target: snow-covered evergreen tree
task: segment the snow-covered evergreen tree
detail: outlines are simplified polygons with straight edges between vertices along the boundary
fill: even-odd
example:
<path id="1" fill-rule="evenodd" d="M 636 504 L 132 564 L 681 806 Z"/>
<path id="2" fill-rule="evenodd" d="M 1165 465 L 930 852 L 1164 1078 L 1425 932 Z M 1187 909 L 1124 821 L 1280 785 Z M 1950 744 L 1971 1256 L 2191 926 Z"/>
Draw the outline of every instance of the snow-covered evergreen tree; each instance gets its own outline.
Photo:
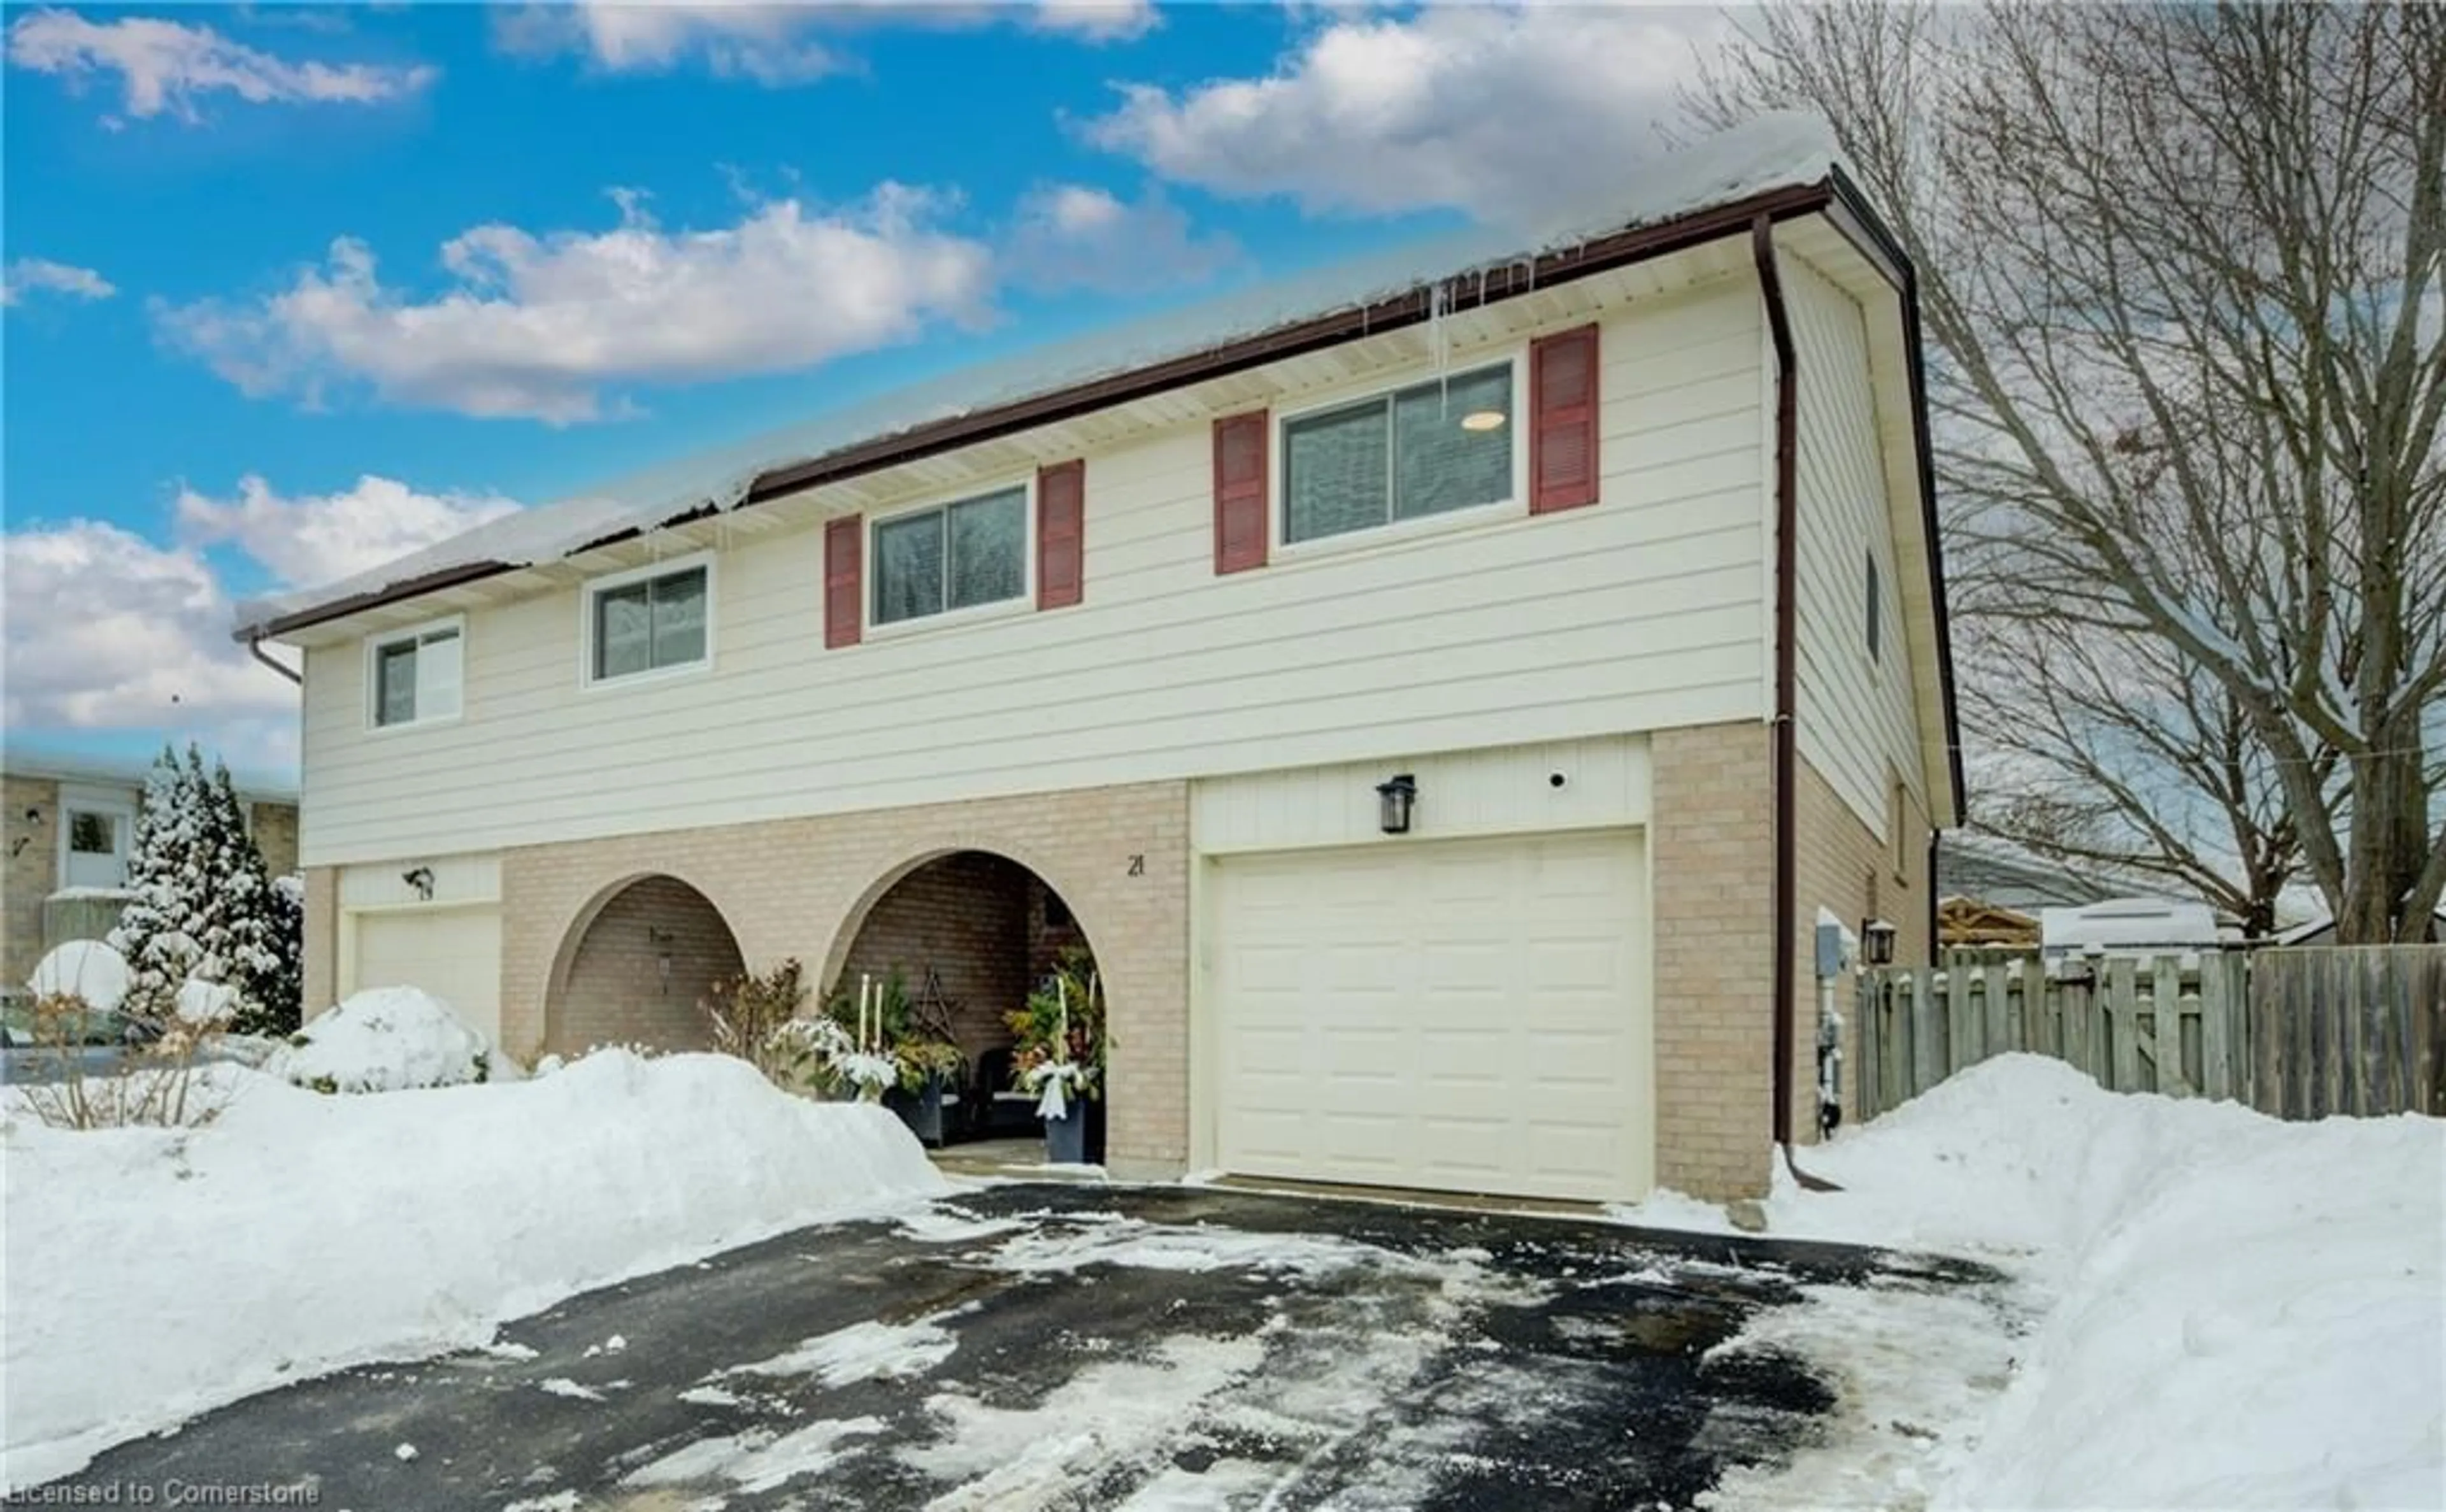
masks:
<path id="1" fill-rule="evenodd" d="M 182 765 L 174 751 L 166 746 L 147 776 L 132 840 L 128 881 L 129 900 L 107 942 L 129 965 L 129 986 L 120 1007 L 134 1018 L 161 1021 L 174 1013 L 178 993 L 198 965 L 201 951 L 190 929 L 200 887 L 199 852 L 202 839 L 201 756 L 191 745 L 189 763 Z"/>
<path id="2" fill-rule="evenodd" d="M 134 1017 L 160 1021 L 176 1011 L 180 988 L 192 979 L 227 986 L 236 995 L 235 1027 L 245 1033 L 284 1033 L 295 1027 L 298 1016 L 297 958 L 302 950 L 302 919 L 277 894 L 247 828 L 244 813 L 226 766 L 216 761 L 208 773 L 201 752 L 191 743 L 183 762 L 167 749 L 148 777 L 130 858 L 129 903 L 109 942 L 129 962 L 130 987 L 122 1008 Z"/>
<path id="3" fill-rule="evenodd" d="M 267 986 L 264 1006 L 271 1021 L 264 1032 L 285 1036 L 297 1030 L 302 1023 L 303 980 L 304 885 L 302 877 L 291 875 L 273 878 L 271 917 L 273 928 L 273 947 L 280 964 Z"/>
<path id="4" fill-rule="evenodd" d="M 272 884 L 262 857 L 246 827 L 244 811 L 226 765 L 216 761 L 206 791 L 204 832 L 207 838 L 203 868 L 202 926 L 196 936 L 205 954 L 197 974 L 235 989 L 237 999 L 233 1027 L 243 1033 L 272 1033 L 280 1029 L 273 999 L 281 965 Z"/>

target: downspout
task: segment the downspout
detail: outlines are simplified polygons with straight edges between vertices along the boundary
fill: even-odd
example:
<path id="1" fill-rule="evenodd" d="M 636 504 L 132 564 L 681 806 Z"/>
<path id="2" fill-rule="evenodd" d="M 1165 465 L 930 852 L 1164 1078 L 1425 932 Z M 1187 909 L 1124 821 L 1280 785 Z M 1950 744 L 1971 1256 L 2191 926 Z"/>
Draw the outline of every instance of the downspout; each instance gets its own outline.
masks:
<path id="1" fill-rule="evenodd" d="M 1808 1189 L 1831 1189 L 1833 1185 L 1800 1171 L 1792 1158 L 1793 1062 L 1797 1038 L 1793 1014 L 1793 985 L 1796 972 L 1797 613 L 1797 357 L 1774 246 L 1772 217 L 1761 214 L 1752 221 L 1752 248 L 1776 363 L 1774 714 L 1771 729 L 1774 802 L 1774 860 L 1772 915 L 1773 1003 L 1772 1136 L 1794 1178 Z"/>
<path id="2" fill-rule="evenodd" d="M 1942 831 L 1932 824 L 1928 837 L 1927 849 L 1927 935 L 1928 964 L 1933 966 L 1938 963 L 1940 917 L 1939 905 L 1938 870 Z"/>
<path id="3" fill-rule="evenodd" d="M 251 635 L 245 638 L 245 644 L 254 659 L 284 677 L 293 684 L 302 686 L 302 671 L 294 670 L 272 658 L 263 650 L 260 637 Z"/>

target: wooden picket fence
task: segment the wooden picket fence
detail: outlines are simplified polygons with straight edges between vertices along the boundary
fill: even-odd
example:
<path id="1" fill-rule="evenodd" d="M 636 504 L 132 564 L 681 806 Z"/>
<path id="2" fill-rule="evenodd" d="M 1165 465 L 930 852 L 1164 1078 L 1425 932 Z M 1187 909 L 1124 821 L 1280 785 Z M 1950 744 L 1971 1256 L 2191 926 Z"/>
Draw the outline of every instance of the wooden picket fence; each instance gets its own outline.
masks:
<path id="1" fill-rule="evenodd" d="M 2052 1055 L 2079 1068 L 2109 1089 L 2235 1100 L 2287 1119 L 2410 1111 L 2446 1115 L 2446 944 L 2217 951 L 2075 963 L 2051 980 L 2035 952 L 1955 951 L 1936 966 L 1878 968 L 1863 975 L 1849 1039 L 1859 1117 L 1873 1117 L 1989 1055 L 2014 1051 Z"/>

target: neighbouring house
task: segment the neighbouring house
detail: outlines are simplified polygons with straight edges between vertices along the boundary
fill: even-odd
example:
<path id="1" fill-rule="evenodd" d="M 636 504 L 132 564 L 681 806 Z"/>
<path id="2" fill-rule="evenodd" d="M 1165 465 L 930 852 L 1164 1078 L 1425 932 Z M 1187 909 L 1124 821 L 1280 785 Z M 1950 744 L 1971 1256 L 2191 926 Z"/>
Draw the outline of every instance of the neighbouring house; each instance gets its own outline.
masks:
<path id="1" fill-rule="evenodd" d="M 2163 955 L 2185 956 L 2219 949 L 2227 941 L 2215 911 L 2204 903 L 2153 897 L 2134 897 L 2041 910 L 2039 944 L 2042 960 L 2052 973 L 2084 961 L 2111 958 L 2153 958 Z"/>
<path id="2" fill-rule="evenodd" d="M 1901 924 L 1900 960 L 1927 956 L 1931 831 L 1962 804 L 1910 267 L 1811 124 L 1778 117 L 1627 173 L 1589 229 L 1526 248 L 1481 240 L 1285 285 L 931 386 L 633 486 L 527 511 L 357 578 L 246 608 L 239 636 L 302 651 L 309 1000 L 390 981 L 428 988 L 518 1056 L 608 1041 L 706 1042 L 698 1000 L 716 977 L 798 956 L 826 983 L 895 967 L 933 982 L 969 1055 L 990 1064 L 1031 978 L 1067 939 L 1091 944 L 1110 999 L 1108 1165 L 1124 1176 L 1191 1171 L 1578 1199 L 1762 1191 L 1775 1141 L 1815 1129 L 1813 927 L 1819 912 Z"/>
<path id="3" fill-rule="evenodd" d="M 152 762 L 10 745 L 0 753 L 0 801 L 5 801 L 5 942 L 0 942 L 0 986 L 21 988 L 45 954 L 66 942 L 106 938 L 122 912 L 136 816 Z M 292 781 L 267 773 L 233 772 L 251 834 L 273 876 L 295 872 L 299 855 L 297 789 Z"/>

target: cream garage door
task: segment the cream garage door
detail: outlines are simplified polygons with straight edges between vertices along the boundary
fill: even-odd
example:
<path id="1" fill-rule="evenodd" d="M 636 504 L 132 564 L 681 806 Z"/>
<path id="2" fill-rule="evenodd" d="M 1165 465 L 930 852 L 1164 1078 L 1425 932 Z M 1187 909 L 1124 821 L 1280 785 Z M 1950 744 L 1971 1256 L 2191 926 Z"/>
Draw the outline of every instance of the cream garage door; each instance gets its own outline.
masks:
<path id="1" fill-rule="evenodd" d="M 394 985 L 415 986 L 449 1003 L 463 1021 L 498 1046 L 499 1037 L 500 930 L 498 909 L 488 905 L 480 907 L 414 908 L 360 912 L 354 915 L 355 947 L 348 990 Z"/>
<path id="2" fill-rule="evenodd" d="M 1652 1106 L 1643 856 L 1636 831 L 1599 831 L 1226 857 L 1214 867 L 1218 1154 L 1225 1169 L 1251 1175 L 1591 1200 L 1638 1197 L 1652 1182 Z"/>

